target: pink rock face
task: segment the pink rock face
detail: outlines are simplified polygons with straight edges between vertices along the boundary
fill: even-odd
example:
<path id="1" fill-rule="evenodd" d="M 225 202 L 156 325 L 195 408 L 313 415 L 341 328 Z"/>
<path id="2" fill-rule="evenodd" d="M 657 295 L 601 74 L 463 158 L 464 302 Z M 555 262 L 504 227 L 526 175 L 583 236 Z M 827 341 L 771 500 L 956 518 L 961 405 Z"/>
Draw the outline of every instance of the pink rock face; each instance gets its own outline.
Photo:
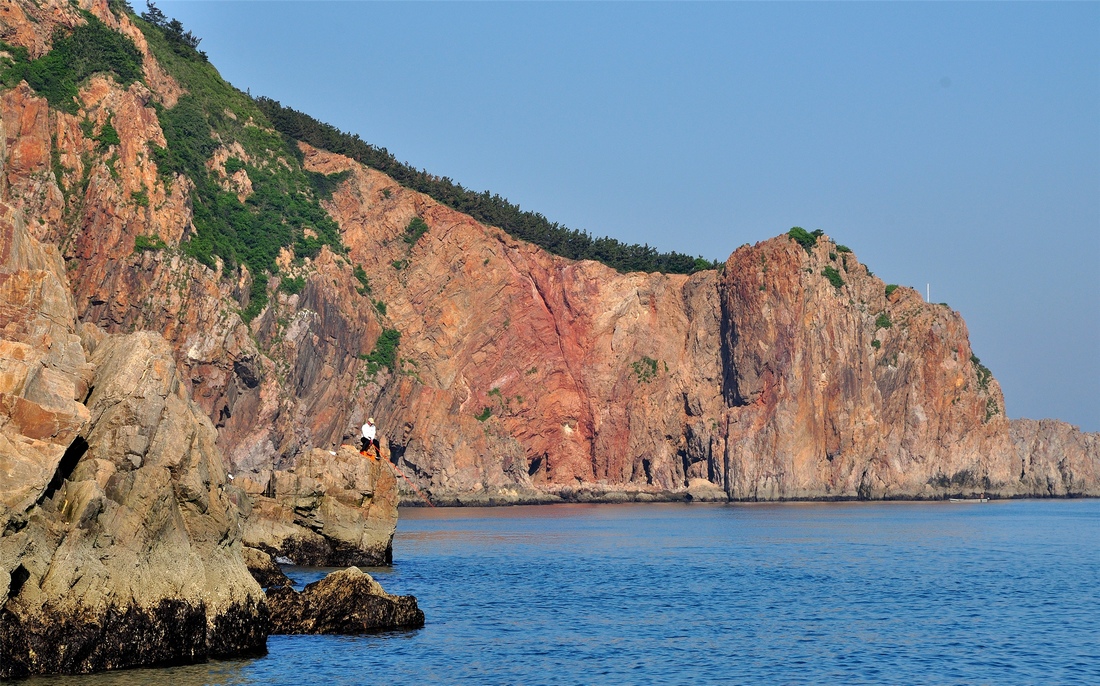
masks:
<path id="1" fill-rule="evenodd" d="M 7 524 L 7 513 L 23 513 L 42 495 L 69 445 L 90 419 L 83 402 L 92 379 L 92 367 L 87 361 L 75 328 L 75 312 L 63 263 L 54 245 L 43 245 L 29 235 L 21 214 L 6 204 L 0 203 L 0 527 Z"/>
<path id="2" fill-rule="evenodd" d="M 274 472 L 298 466 L 314 449 L 329 450 L 354 438 L 364 417 L 373 415 L 410 481 L 445 502 L 510 502 L 562 498 L 648 498 L 722 490 L 734 499 L 934 497 L 957 493 L 1098 493 L 1096 441 L 1060 430 L 1037 442 L 1012 438 L 999 385 L 972 363 L 966 327 L 958 314 L 902 287 L 887 296 L 882 282 L 824 237 L 810 253 L 785 236 L 737 250 L 723 269 L 691 275 L 621 274 L 598 263 L 562 259 L 480 223 L 347 158 L 302 145 L 307 170 L 350 173 L 325 206 L 341 229 L 347 255 L 327 251 L 298 265 L 286 253 L 270 285 L 269 307 L 248 325 L 240 319 L 253 276 L 206 268 L 174 250 L 192 229 L 188 180 L 162 181 L 148 150 L 165 144 L 151 101 L 171 106 L 182 91 L 154 60 L 138 30 L 98 1 L 85 4 L 108 24 L 133 37 L 144 56 L 146 83 L 123 88 L 97 75 L 82 86 L 80 118 L 53 111 L 24 84 L 0 94 L 4 168 L 0 198 L 26 211 L 32 233 L 63 251 L 79 318 L 113 332 L 157 330 L 171 343 L 184 385 L 218 429 L 218 445 L 233 469 L 265 487 Z M 242 154 L 236 141 L 225 140 L 208 167 L 219 183 L 242 198 L 253 191 L 244 169 L 225 174 L 226 159 Z M 8 7 L 0 34 L 41 53 L 50 36 Z M 374 369 L 366 359 L 386 329 L 401 332 L 394 369 Z M 121 142 L 103 151 L 80 130 L 83 117 L 98 127 L 112 120 Z M 1050 467 L 1063 449 L 1080 455 L 1072 472 Z M 157 236 L 168 250 L 134 251 L 137 236 Z M 303 277 L 305 288 L 291 296 L 277 290 L 281 278 Z M 410 245 L 406 226 L 418 216 L 429 230 Z M 80 21 L 63 2 L 50 21 Z M 1049 457 L 1031 460 L 1020 446 L 1033 445 Z M 369 277 L 370 292 L 354 277 L 357 266 Z M 829 267 L 844 283 L 838 288 L 822 273 Z"/>
<path id="3" fill-rule="evenodd" d="M 982 380 L 972 361 L 966 327 L 959 314 L 941 305 L 926 304 L 912 288 L 898 288 L 887 297 L 883 281 L 869 275 L 852 253 L 837 253 L 835 244 L 823 237 L 810 253 L 785 236 L 737 251 L 728 261 L 722 285 L 728 370 L 724 393 L 728 402 L 727 489 L 734 498 L 933 497 L 954 490 L 1016 492 L 1020 467 L 1008 441 L 1003 397 L 995 380 Z M 836 269 L 843 285 L 835 287 L 823 273 L 826 268 Z"/>

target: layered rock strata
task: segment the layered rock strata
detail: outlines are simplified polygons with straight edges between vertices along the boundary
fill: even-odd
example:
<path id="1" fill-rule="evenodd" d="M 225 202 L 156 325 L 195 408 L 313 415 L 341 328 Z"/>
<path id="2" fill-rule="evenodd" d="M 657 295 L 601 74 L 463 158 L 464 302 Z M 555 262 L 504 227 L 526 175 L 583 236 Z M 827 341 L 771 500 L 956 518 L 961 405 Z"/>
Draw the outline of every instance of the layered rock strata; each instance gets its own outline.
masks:
<path id="1" fill-rule="evenodd" d="M 392 467 L 388 462 L 389 450 L 382 450 L 380 457 L 373 450 L 364 456 L 356 447 L 345 445 L 334 451 L 314 450 L 291 470 L 276 470 L 273 477 L 262 480 L 267 486 L 244 476 L 240 481 L 252 499 L 243 534 L 245 545 L 287 558 L 297 564 L 313 566 L 383 565 L 392 563 L 392 542 L 397 520 L 398 491 Z"/>
<path id="2" fill-rule="evenodd" d="M 61 247 L 74 284 L 79 317 L 113 333 L 155 329 L 170 342 L 185 386 L 218 429 L 218 442 L 234 473 L 278 494 L 277 473 L 296 474 L 317 452 L 335 450 L 368 414 L 377 417 L 398 469 L 438 502 L 465 504 L 607 499 L 713 498 L 718 491 L 733 499 L 834 498 L 932 498 L 985 491 L 1002 496 L 1099 494 L 1097 440 L 1072 429 L 1038 430 L 1005 419 L 1005 400 L 992 376 L 973 361 L 961 316 L 902 287 L 891 293 L 854 258 L 824 237 L 809 252 L 785 236 L 737 250 L 722 270 L 686 276 L 618 273 L 599 264 L 561 259 L 475 221 L 343 156 L 300 146 L 309 171 L 349 174 L 325 206 L 340 228 L 347 255 L 326 251 L 298 263 L 285 253 L 270 284 L 270 306 L 249 324 L 239 318 L 253 278 L 245 270 L 209 269 L 182 255 L 179 244 L 193 234 L 189 180 L 159 175 L 153 150 L 166 144 L 153 104 L 172 107 L 181 94 L 129 20 L 112 14 L 105 1 L 81 5 L 134 40 L 144 58 L 145 80 L 123 89 L 108 77 L 94 76 L 81 86 L 78 115 L 54 111 L 24 83 L 0 95 L 3 170 L 0 196 L 26 210 L 34 234 Z M 18 4 L 0 15 L 0 37 L 37 55 L 48 48 L 52 27 L 84 21 L 68 3 Z M 386 328 L 402 334 L 393 368 L 373 369 L 366 360 Z M 105 147 L 84 133 L 84 120 L 97 130 L 112 120 L 121 142 Z M 243 198 L 252 186 L 245 169 L 221 180 Z M 221 170 L 237 142 L 223 139 L 209 166 Z M 416 216 L 428 223 L 428 232 L 410 243 L 404 230 Z M 302 278 L 305 287 L 293 296 L 277 290 L 282 278 Z M 140 236 L 163 240 L 164 249 L 134 250 Z M 371 287 L 355 278 L 359 266 Z M 410 488 L 405 501 L 421 502 Z"/>
<path id="3" fill-rule="evenodd" d="M 0 558 L 0 677 L 59 672 L 72 673 L 145 665 L 180 663 L 263 651 L 268 627 L 265 597 L 244 566 L 236 505 L 244 494 L 228 485 L 212 423 L 186 395 L 170 346 L 158 335 L 149 333 L 109 336 L 86 326 L 79 337 L 64 268 L 56 249 L 29 237 L 17 212 L 0 205 L 0 286 L 6 296 L 0 314 L 4 350 L 19 352 L 3 358 L 0 466 L 4 469 Z"/>

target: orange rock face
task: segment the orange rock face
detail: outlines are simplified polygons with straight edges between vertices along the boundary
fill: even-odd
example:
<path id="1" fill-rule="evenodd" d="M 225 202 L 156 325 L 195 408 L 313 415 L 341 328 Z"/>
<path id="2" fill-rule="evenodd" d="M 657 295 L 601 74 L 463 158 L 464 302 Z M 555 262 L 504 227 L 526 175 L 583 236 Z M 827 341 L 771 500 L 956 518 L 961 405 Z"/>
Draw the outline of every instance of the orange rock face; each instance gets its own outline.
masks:
<path id="1" fill-rule="evenodd" d="M 54 246 L 40 244 L 27 233 L 21 214 L 6 204 L 0 204 L 0 524 L 7 525 L 6 515 L 25 512 L 44 493 L 69 445 L 90 419 L 84 403 L 92 378 L 93 367 L 88 363 L 75 327 L 75 311 L 61 258 Z"/>
<path id="2" fill-rule="evenodd" d="M 161 180 L 148 150 L 166 144 L 151 101 L 171 106 L 181 92 L 151 56 L 137 29 L 94 1 L 90 11 L 133 38 L 145 57 L 146 84 L 122 89 L 109 78 L 95 76 L 82 86 L 80 117 L 54 112 L 24 84 L 0 95 L 3 170 L 0 197 L 25 211 L 35 237 L 57 245 L 65 256 L 79 318 L 114 333 L 154 329 L 172 344 L 185 386 L 218 428 L 218 445 L 235 471 L 265 486 L 277 471 L 292 469 L 316 449 L 329 450 L 353 438 L 366 415 L 375 416 L 399 466 L 418 487 L 447 502 L 503 502 L 600 497 L 648 498 L 722 491 L 734 499 L 932 497 L 956 493 L 1098 493 L 1096 441 L 1062 429 L 1033 440 L 1012 435 L 998 384 L 972 363 L 966 328 L 960 316 L 904 287 L 888 294 L 855 258 L 823 238 L 810 253 L 785 236 L 736 251 L 723 270 L 686 276 L 616 272 L 600 264 L 562 259 L 475 221 L 342 156 L 302 146 L 308 170 L 351 173 L 325 206 L 340 227 L 348 255 L 327 251 L 298 265 L 286 254 L 271 282 L 270 306 L 249 325 L 240 320 L 252 276 L 204 268 L 175 249 L 192 229 L 188 180 Z M 49 36 L 4 5 L 0 33 L 37 51 Z M 241 154 L 230 140 L 209 163 L 215 177 L 240 198 L 253 192 L 245 171 L 225 175 L 225 160 Z M 387 328 L 401 332 L 394 369 L 376 369 L 366 360 Z M 86 117 L 96 128 L 113 121 L 121 142 L 103 151 L 78 125 Z M 404 231 L 414 217 L 423 218 L 430 230 L 410 245 Z M 137 236 L 159 236 L 167 250 L 134 251 Z M 292 296 L 277 290 L 280 278 L 303 277 L 306 287 Z M 1079 452 L 1073 475 L 1058 467 L 1062 449 Z M 60 3 L 52 21 L 79 21 Z M 369 291 L 353 275 L 359 265 L 369 278 Z M 835 268 L 839 287 L 823 274 Z"/>

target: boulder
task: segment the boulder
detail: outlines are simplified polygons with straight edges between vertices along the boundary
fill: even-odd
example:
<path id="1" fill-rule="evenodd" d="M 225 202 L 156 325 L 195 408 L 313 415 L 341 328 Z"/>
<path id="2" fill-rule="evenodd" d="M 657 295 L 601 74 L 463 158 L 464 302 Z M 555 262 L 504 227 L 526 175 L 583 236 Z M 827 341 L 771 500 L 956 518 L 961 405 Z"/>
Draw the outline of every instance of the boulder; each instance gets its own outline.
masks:
<path id="1" fill-rule="evenodd" d="M 265 551 L 273 556 L 283 556 L 298 564 L 311 566 L 382 565 L 392 563 L 392 539 L 396 527 L 398 498 L 396 478 L 388 459 L 389 453 L 384 444 L 379 454 L 362 455 L 355 446 L 345 445 L 335 451 L 315 450 L 289 470 L 274 470 L 263 485 L 248 478 L 240 480 L 252 497 L 252 508 L 244 527 L 245 545 Z"/>
<path id="2" fill-rule="evenodd" d="M 291 580 L 286 576 L 270 554 L 258 549 L 245 546 L 243 550 L 244 560 L 250 574 L 265 590 L 273 587 L 292 586 Z"/>
<path id="3" fill-rule="evenodd" d="M 351 567 L 330 574 L 321 580 L 307 585 L 303 591 L 299 592 L 290 587 L 277 587 L 268 590 L 268 600 L 271 611 L 272 634 L 359 634 L 399 629 L 415 629 L 423 626 L 425 618 L 414 596 L 395 596 L 387 594 L 371 576 L 355 567 Z"/>

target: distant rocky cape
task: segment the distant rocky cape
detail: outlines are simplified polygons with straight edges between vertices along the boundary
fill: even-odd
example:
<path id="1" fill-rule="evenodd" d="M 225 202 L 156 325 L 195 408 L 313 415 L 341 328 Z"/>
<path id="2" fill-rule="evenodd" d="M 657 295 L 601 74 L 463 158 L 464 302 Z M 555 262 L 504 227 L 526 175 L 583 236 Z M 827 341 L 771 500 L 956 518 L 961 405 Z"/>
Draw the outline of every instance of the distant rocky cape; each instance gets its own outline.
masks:
<path id="1" fill-rule="evenodd" d="M 931 499 L 984 493 L 999 497 L 1100 496 L 1100 438 L 1055 420 L 1008 420 L 1000 386 L 972 353 L 962 315 L 905 287 L 888 287 L 849 250 L 824 235 L 784 235 L 736 250 L 721 269 L 682 275 L 618 272 L 598 263 L 560 258 L 442 205 L 347 157 L 297 143 L 303 169 L 341 180 L 323 203 L 347 248 L 303 257 L 286 248 L 267 286 L 267 305 L 247 323 L 240 315 L 256 280 L 245 267 L 205 266 L 179 247 L 195 235 L 192 180 L 157 168 L 167 140 L 155 108 L 171 108 L 187 93 L 153 55 L 140 29 L 102 0 L 80 0 L 80 6 L 134 41 L 145 77 L 124 87 L 109 75 L 96 74 L 80 83 L 76 114 L 54 108 L 24 81 L 0 91 L 0 589 L 3 656 L 42 654 L 52 635 L 79 613 L 87 621 L 70 634 L 84 637 L 31 671 L 71 671 L 183 661 L 263 650 L 267 600 L 244 566 L 243 549 L 314 564 L 386 564 L 391 558 L 399 488 L 409 503 L 483 504 L 599 500 Z M 35 58 L 48 51 L 54 32 L 86 21 L 68 1 L 45 0 L 0 6 L 0 39 Z M 244 202 L 254 190 L 247 169 L 287 162 L 256 159 L 235 140 L 219 140 L 206 165 L 210 175 Z M 367 415 L 376 417 L 382 442 L 379 459 L 363 458 L 350 446 Z M 105 642 L 105 636 L 173 629 L 144 653 Z M 428 230 L 411 238 L 407 230 L 418 217 Z M 273 133 L 261 117 L 243 127 Z"/>

